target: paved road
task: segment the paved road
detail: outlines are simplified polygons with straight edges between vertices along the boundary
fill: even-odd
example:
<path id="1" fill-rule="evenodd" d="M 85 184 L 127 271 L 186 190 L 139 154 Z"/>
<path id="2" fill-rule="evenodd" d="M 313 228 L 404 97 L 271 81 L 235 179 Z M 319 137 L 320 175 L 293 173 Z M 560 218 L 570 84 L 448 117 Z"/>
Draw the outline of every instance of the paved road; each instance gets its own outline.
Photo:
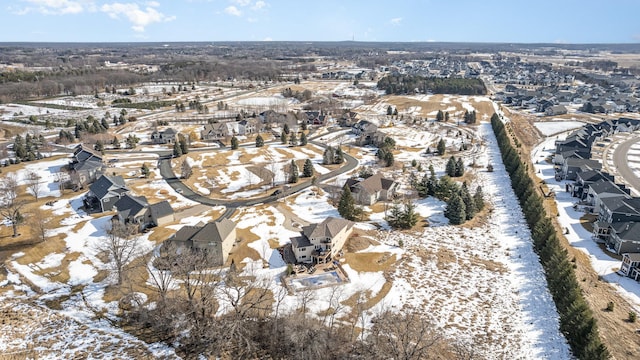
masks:
<path id="1" fill-rule="evenodd" d="M 197 193 L 180 181 L 171 168 L 171 153 L 161 154 L 158 166 L 162 177 L 171 187 L 188 199 L 210 206 L 225 206 L 226 209 L 219 219 L 229 218 L 234 213 L 237 208 L 276 201 L 281 198 L 298 192 L 313 185 L 311 179 L 302 181 L 286 189 L 279 196 L 264 196 L 257 198 L 233 200 L 213 199 L 203 196 Z M 316 182 L 320 183 L 352 170 L 358 166 L 358 161 L 353 157 L 346 153 L 344 153 L 345 162 L 343 166 L 328 173 L 320 175 L 316 177 Z M 310 141 L 310 143 L 325 148 L 325 144 L 315 141 Z"/>
<path id="2" fill-rule="evenodd" d="M 616 167 L 618 172 L 625 180 L 629 185 L 638 191 L 640 191 L 640 179 L 633 171 L 629 166 L 628 157 L 628 153 L 632 145 L 636 143 L 640 142 L 640 136 L 635 135 L 629 139 L 618 145 L 614 152 L 613 157 L 613 162 Z"/>

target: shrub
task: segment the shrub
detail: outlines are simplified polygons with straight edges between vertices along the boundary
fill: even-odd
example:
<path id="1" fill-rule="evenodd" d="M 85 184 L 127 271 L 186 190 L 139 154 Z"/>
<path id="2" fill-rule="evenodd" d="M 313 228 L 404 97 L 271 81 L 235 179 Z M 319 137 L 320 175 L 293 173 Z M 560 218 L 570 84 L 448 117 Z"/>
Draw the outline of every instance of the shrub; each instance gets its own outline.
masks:
<path id="1" fill-rule="evenodd" d="M 630 310 L 628 317 L 628 321 L 632 323 L 635 323 L 637 319 L 637 314 L 635 312 L 631 311 Z"/>
<path id="2" fill-rule="evenodd" d="M 608 303 L 606 308 L 607 309 L 605 310 L 610 312 L 614 310 L 614 306 L 615 306 L 613 302 L 611 301 L 609 302 Z"/>

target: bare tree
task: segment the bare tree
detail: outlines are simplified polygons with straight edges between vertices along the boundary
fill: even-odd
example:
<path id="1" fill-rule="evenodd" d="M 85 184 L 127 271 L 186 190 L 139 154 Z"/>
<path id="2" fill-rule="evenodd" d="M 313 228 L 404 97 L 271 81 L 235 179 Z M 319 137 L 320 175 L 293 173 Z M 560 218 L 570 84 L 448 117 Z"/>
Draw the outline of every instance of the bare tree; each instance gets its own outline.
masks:
<path id="1" fill-rule="evenodd" d="M 41 192 L 41 186 L 43 182 L 42 178 L 41 178 L 37 172 L 31 170 L 27 172 L 26 177 L 27 183 L 27 187 L 33 195 L 35 197 L 36 201 L 38 200 Z"/>
<path id="2" fill-rule="evenodd" d="M 379 358 L 386 358 L 410 360 L 417 359 L 434 359 L 439 358 L 438 353 L 442 352 L 442 348 L 446 346 L 446 340 L 442 334 L 424 317 L 416 313 L 412 313 L 400 314 L 388 311 L 372 320 L 373 324 L 369 335 L 366 340 L 370 350 Z"/>
<path id="3" fill-rule="evenodd" d="M 114 221 L 111 228 L 107 231 L 107 235 L 104 242 L 98 246 L 98 249 L 107 253 L 109 257 L 110 262 L 109 264 L 117 276 L 117 285 L 121 285 L 124 282 L 126 266 L 136 257 L 141 253 L 139 238 L 136 231 L 130 227 Z"/>
<path id="4" fill-rule="evenodd" d="M 1 215 L 12 224 L 13 232 L 13 238 L 18 236 L 18 227 L 24 220 L 24 216 L 20 213 L 26 202 L 24 199 L 20 199 L 18 193 L 18 182 L 16 176 L 13 174 L 9 174 L 0 180 L 0 215 Z"/>
<path id="5" fill-rule="evenodd" d="M 51 225 L 49 221 L 49 217 L 40 209 L 37 208 L 30 213 L 29 223 L 32 229 L 35 233 L 40 241 L 43 242 L 45 241 L 48 235 Z"/>
<path id="6" fill-rule="evenodd" d="M 193 173 L 191 165 L 185 160 L 181 162 L 181 175 L 183 179 L 188 179 Z"/>

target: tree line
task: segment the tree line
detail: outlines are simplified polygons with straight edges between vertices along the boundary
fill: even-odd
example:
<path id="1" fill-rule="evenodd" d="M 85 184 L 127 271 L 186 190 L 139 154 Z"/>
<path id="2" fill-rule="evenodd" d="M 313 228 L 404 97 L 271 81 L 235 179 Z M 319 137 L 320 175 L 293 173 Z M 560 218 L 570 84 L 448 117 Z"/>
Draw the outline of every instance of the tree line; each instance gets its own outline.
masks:
<path id="1" fill-rule="evenodd" d="M 527 172 L 529 166 L 521 160 L 517 151 L 510 141 L 510 137 L 499 116 L 494 113 L 491 119 L 492 126 L 495 133 L 505 167 L 511 178 L 511 185 L 520 203 L 527 223 L 530 229 L 535 250 L 545 271 L 548 287 L 554 301 L 560 317 L 560 329 L 569 343 L 573 353 L 578 359 L 592 360 L 609 359 L 610 355 L 608 350 L 600 338 L 596 321 L 584 297 L 571 262 L 569 261 L 567 251 L 561 244 L 551 219 L 547 216 L 543 203 L 542 197 L 536 192 L 535 184 Z"/>
<path id="2" fill-rule="evenodd" d="M 484 95 L 487 91 L 482 79 L 470 78 L 446 78 L 426 77 L 418 75 L 398 74 L 393 74 L 380 79 L 377 84 L 378 89 L 384 89 L 387 94 L 395 94 L 399 95 L 421 93 L 449 94 L 470 95 Z"/>

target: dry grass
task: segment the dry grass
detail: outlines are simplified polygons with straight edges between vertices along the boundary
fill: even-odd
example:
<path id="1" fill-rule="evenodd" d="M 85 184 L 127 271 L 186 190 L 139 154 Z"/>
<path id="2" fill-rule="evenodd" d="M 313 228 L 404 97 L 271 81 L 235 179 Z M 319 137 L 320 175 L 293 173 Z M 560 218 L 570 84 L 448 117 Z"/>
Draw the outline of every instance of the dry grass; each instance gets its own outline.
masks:
<path id="1" fill-rule="evenodd" d="M 345 253 L 344 257 L 347 263 L 354 270 L 360 272 L 373 272 L 390 270 L 392 266 L 396 263 L 396 254 L 384 253 L 366 252 L 368 253 Z"/>
<path id="2" fill-rule="evenodd" d="M 260 237 L 249 230 L 251 229 L 236 229 L 237 238 L 239 239 L 239 242 L 235 244 L 229 257 L 227 260 L 227 264 L 230 264 L 233 260 L 240 270 L 244 267 L 244 263 L 241 261 L 247 258 L 256 261 L 261 259 L 260 254 L 254 249 L 249 247 L 248 244 L 252 242 L 260 239 Z"/>

